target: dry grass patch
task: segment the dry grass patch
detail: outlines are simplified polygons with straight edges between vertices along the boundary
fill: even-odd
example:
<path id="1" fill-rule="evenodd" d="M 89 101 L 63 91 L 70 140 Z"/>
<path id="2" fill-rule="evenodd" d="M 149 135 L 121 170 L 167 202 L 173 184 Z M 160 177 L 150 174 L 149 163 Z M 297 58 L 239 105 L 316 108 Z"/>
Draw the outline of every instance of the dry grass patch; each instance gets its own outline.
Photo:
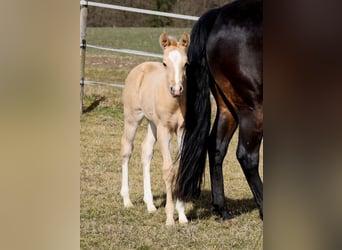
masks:
<path id="1" fill-rule="evenodd" d="M 162 179 L 161 166 L 162 158 L 157 145 L 151 168 L 152 189 L 155 200 L 155 204 L 158 209 L 156 213 L 149 214 L 143 201 L 143 179 L 140 161 L 140 145 L 146 131 L 146 122 L 139 128 L 135 142 L 135 148 L 130 166 L 130 175 L 131 197 L 134 207 L 130 209 L 125 209 L 120 194 L 121 176 L 120 141 L 123 128 L 123 118 L 121 98 L 122 90 L 109 87 L 97 86 L 86 86 L 84 108 L 93 107 L 81 116 L 81 208 L 81 249 L 88 249 L 230 249 L 261 249 L 263 240 L 262 232 L 263 224 L 260 219 L 250 191 L 240 168 L 235 158 L 235 151 L 237 140 L 236 136 L 233 138 L 229 153 L 225 160 L 225 166 L 231 166 L 224 168 L 225 191 L 228 198 L 228 203 L 237 217 L 235 223 L 221 223 L 215 215 L 211 213 L 210 200 L 210 184 L 208 168 L 205 177 L 205 184 L 200 199 L 187 205 L 186 214 L 190 220 L 189 224 L 184 226 L 176 224 L 172 227 L 165 227 L 165 187 Z"/>
<path id="2" fill-rule="evenodd" d="M 202 194 L 196 202 L 187 204 L 186 214 L 191 222 L 187 225 L 165 226 L 165 186 L 163 182 L 161 169 L 162 157 L 157 143 L 151 167 L 151 174 L 152 190 L 157 210 L 154 214 L 149 214 L 143 201 L 143 175 L 140 160 L 140 146 L 146 132 L 146 122 L 138 129 L 133 156 L 130 163 L 130 179 L 131 197 L 134 207 L 130 209 L 125 209 L 120 195 L 121 177 L 120 141 L 123 129 L 123 108 L 121 100 L 122 89 L 102 86 L 91 86 L 85 85 L 84 107 L 85 113 L 81 115 L 80 140 L 81 160 L 80 185 L 81 189 L 80 220 L 81 249 L 138 249 L 142 250 L 153 249 L 262 249 L 263 239 L 263 223 L 259 218 L 258 212 L 247 183 L 235 156 L 237 140 L 237 134 L 233 137 L 229 150 L 224 162 L 225 192 L 228 204 L 237 217 L 234 223 L 223 223 L 219 221 L 217 216 L 211 213 L 211 202 L 209 172 L 207 166 Z M 87 79 L 108 82 L 123 83 L 129 70 L 148 58 L 107 54 L 99 54 L 89 53 L 87 57 Z M 260 160 L 261 175 L 263 166 L 261 150 Z M 151 37 L 159 37 L 159 29 Z"/>

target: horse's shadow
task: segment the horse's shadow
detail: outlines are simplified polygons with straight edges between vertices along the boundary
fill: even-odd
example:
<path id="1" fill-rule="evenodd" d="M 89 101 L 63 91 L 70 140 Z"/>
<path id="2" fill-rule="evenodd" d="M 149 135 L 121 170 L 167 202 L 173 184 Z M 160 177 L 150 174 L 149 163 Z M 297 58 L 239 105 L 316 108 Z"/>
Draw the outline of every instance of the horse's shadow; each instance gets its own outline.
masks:
<path id="1" fill-rule="evenodd" d="M 188 219 L 193 221 L 201 219 L 208 219 L 214 215 L 218 215 L 218 213 L 214 211 L 211 202 L 211 190 L 202 190 L 200 197 L 192 202 L 192 207 L 190 211 L 186 212 L 186 215 Z M 252 198 L 234 199 L 230 199 L 226 197 L 226 203 L 230 211 L 234 217 L 249 213 L 255 209 L 257 209 L 257 207 L 254 199 Z M 166 201 L 166 194 L 161 194 L 154 197 L 155 200 L 161 199 L 161 202 L 156 204 L 157 209 L 165 207 Z"/>
<path id="2" fill-rule="evenodd" d="M 83 110 L 83 113 L 87 113 L 90 112 L 96 108 L 100 103 L 100 102 L 105 100 L 106 98 L 103 96 L 93 101 L 87 108 Z"/>
<path id="3" fill-rule="evenodd" d="M 203 219 L 207 219 L 214 215 L 219 215 L 215 210 L 214 212 L 211 202 L 211 190 L 202 190 L 199 198 L 193 201 L 193 205 L 191 210 L 187 214 L 188 219 L 193 220 Z M 234 199 L 230 199 L 225 197 L 226 203 L 229 210 L 234 217 L 249 213 L 255 209 L 257 209 L 257 207 L 254 199 L 252 198 Z"/>

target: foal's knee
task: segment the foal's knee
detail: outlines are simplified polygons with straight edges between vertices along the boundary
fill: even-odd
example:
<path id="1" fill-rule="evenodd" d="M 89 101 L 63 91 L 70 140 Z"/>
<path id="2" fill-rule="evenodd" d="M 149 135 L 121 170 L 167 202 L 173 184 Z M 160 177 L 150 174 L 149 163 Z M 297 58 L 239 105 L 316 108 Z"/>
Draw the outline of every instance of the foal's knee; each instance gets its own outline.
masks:
<path id="1" fill-rule="evenodd" d="M 134 146 L 133 144 L 124 137 L 122 137 L 121 142 L 121 157 L 124 158 L 129 158 L 131 156 Z"/>
<path id="2" fill-rule="evenodd" d="M 163 179 L 165 182 L 166 183 L 172 183 L 174 176 L 174 171 L 173 173 L 172 169 L 163 169 Z"/>

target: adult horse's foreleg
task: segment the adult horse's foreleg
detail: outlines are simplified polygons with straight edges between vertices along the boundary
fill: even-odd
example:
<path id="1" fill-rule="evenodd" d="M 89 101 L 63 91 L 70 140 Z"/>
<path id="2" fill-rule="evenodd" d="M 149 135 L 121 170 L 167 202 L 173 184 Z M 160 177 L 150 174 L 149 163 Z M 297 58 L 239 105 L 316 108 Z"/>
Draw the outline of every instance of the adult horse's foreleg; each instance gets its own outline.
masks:
<path id="1" fill-rule="evenodd" d="M 210 135 L 208 151 L 209 158 L 210 172 L 211 183 L 212 199 L 212 204 L 214 211 L 219 213 L 223 220 L 227 220 L 233 217 L 229 211 L 226 205 L 225 197 L 224 192 L 224 185 L 222 169 L 222 164 L 225 156 L 227 152 L 228 146 L 232 136 L 236 130 L 237 124 L 233 116 L 223 103 L 222 106 L 218 107 L 216 116 L 214 124 Z"/>
<path id="2" fill-rule="evenodd" d="M 251 110 L 241 112 L 240 120 L 239 125 L 239 140 L 237 152 L 237 157 L 239 161 L 252 192 L 255 200 L 259 209 L 260 217 L 263 218 L 263 185 L 259 173 L 259 153 L 261 141 L 263 136 L 262 125 L 262 108 L 251 111 Z"/>
<path id="3" fill-rule="evenodd" d="M 134 139 L 137 129 L 143 118 L 143 114 L 142 113 L 137 115 L 137 117 L 125 117 L 124 126 L 124 132 L 121 139 L 121 146 L 122 168 L 122 182 L 121 191 L 120 193 L 123 198 L 124 205 L 125 207 L 129 207 L 133 206 L 133 205 L 130 199 L 129 192 L 128 168 L 129 160 L 130 160 L 133 149 L 133 143 Z"/>
<path id="4" fill-rule="evenodd" d="M 148 211 L 152 212 L 156 211 L 156 208 L 153 203 L 153 197 L 151 189 L 150 165 L 153 155 L 153 150 L 156 139 L 156 127 L 150 122 L 148 125 L 148 130 L 145 139 L 142 144 L 142 163 L 143 167 L 144 185 L 144 202 L 146 203 Z"/>
<path id="5" fill-rule="evenodd" d="M 166 221 L 166 225 L 173 225 L 174 223 L 173 212 L 174 214 L 174 206 L 172 198 L 172 185 L 174 174 L 173 166 L 172 162 L 171 153 L 171 134 L 168 128 L 161 126 L 160 125 L 157 129 L 157 137 L 160 145 L 161 151 L 163 158 L 163 165 L 162 169 L 163 173 L 163 179 L 165 183 L 166 187 L 166 202 L 165 209 L 167 218 Z"/>

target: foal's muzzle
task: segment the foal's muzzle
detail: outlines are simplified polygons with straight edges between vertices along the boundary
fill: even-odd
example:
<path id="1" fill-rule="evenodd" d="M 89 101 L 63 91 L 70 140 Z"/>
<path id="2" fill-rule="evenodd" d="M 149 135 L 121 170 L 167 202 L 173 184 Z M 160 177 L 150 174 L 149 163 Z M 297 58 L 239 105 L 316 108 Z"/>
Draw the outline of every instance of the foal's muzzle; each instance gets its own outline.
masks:
<path id="1" fill-rule="evenodd" d="M 171 95 L 174 97 L 180 97 L 182 95 L 183 91 L 183 86 L 181 85 L 177 85 L 179 86 L 171 86 L 170 89 Z"/>

